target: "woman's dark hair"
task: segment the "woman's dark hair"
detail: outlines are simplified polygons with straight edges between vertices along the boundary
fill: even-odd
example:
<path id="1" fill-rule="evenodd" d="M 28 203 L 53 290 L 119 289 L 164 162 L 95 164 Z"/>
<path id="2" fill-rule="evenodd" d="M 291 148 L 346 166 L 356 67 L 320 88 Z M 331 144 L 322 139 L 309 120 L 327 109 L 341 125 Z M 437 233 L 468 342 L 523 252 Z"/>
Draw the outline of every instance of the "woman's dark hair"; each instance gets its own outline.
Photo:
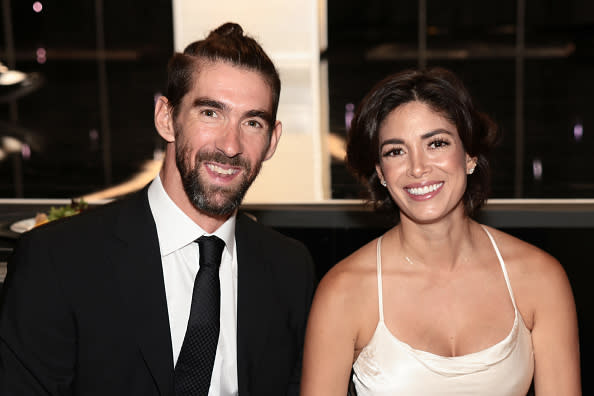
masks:
<path id="1" fill-rule="evenodd" d="M 478 159 L 474 173 L 467 177 L 467 185 L 463 198 L 466 214 L 472 216 L 482 207 L 490 191 L 490 169 L 487 156 L 499 140 L 499 130 L 496 124 L 485 114 L 476 109 L 469 93 L 460 80 L 451 72 L 442 68 L 432 68 L 424 71 L 408 70 L 389 76 L 374 86 L 357 108 L 348 133 L 346 165 L 356 177 L 368 188 L 369 197 L 377 210 L 399 210 L 386 189 L 382 186 L 376 171 L 376 166 L 379 162 L 379 131 L 383 121 L 393 110 L 404 104 L 415 101 L 426 104 L 434 111 L 440 114 L 455 125 L 466 153 Z"/>
<path id="2" fill-rule="evenodd" d="M 272 90 L 272 120 L 276 121 L 281 85 L 278 73 L 273 63 L 256 40 L 244 34 L 241 26 L 235 23 L 225 23 L 211 32 L 205 39 L 193 42 L 186 47 L 183 52 L 174 54 L 168 63 L 168 75 L 166 96 L 173 111 L 173 118 L 177 117 L 177 109 L 183 98 L 192 87 L 193 80 L 200 71 L 201 62 L 224 62 L 260 73 Z"/>

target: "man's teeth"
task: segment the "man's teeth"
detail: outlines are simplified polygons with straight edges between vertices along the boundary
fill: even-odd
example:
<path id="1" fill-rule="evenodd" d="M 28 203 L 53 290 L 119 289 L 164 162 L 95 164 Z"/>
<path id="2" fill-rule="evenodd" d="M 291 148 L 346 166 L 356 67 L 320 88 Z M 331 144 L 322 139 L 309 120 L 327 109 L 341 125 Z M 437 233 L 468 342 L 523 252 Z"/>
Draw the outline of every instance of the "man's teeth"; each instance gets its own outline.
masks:
<path id="1" fill-rule="evenodd" d="M 415 195 L 424 195 L 434 191 L 441 187 L 443 184 L 443 182 L 435 184 L 426 186 L 418 188 L 408 188 L 407 190 L 410 194 Z"/>
<path id="2" fill-rule="evenodd" d="M 207 164 L 207 167 L 212 171 L 220 174 L 229 175 L 233 174 L 237 172 L 237 169 L 232 168 L 226 169 L 220 167 L 214 164 Z"/>

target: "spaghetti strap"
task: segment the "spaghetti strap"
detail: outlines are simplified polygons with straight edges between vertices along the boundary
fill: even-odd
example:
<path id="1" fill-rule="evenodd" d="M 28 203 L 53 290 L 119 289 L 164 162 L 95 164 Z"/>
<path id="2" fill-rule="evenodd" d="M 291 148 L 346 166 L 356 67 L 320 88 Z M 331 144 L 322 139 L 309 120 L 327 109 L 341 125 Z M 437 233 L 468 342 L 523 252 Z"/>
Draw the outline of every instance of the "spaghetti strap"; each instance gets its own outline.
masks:
<path id="1" fill-rule="evenodd" d="M 533 379 L 534 367 L 534 353 L 530 331 L 526 327 L 518 310 L 515 309 L 514 323 L 506 337 L 495 344 L 475 352 L 453 356 L 444 356 L 413 347 L 397 338 L 384 323 L 382 286 L 381 247 L 382 237 L 376 239 L 377 253 L 376 265 L 377 269 L 379 312 L 380 320 L 368 343 L 362 348 L 353 365 L 352 381 L 358 395 L 363 396 L 396 395 L 435 395 L 447 393 L 453 395 L 510 396 L 526 395 Z M 516 306 L 505 266 L 501 254 L 489 232 L 485 230 L 489 237 L 499 260 L 508 288 L 514 306 Z M 396 326 L 406 326 L 406 323 L 397 323 Z M 412 303 L 408 300 L 404 303 Z"/>
<path id="2" fill-rule="evenodd" d="M 517 310 L 517 308 L 514 296 L 511 285 L 506 267 L 503 259 L 496 243 L 494 239 L 485 226 L 481 225 L 481 226 L 489 238 L 498 258 L 506 283 L 514 308 Z"/>
<path id="3" fill-rule="evenodd" d="M 378 293 L 379 318 L 379 323 L 383 323 L 384 319 L 383 312 L 383 296 L 382 285 L 381 262 L 381 243 L 383 235 L 378 238 L 377 245 L 377 256 L 376 263 L 377 271 Z"/>

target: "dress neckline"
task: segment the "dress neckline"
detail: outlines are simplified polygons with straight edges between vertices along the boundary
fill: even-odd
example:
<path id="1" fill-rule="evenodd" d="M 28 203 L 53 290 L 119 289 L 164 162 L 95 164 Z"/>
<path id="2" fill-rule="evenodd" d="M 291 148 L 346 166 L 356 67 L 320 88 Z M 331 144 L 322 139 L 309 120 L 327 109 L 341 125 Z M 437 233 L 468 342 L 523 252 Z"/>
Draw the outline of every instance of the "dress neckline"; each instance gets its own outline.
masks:
<path id="1" fill-rule="evenodd" d="M 521 324 L 527 332 L 528 331 L 517 308 L 511 287 L 505 264 L 497 246 L 493 238 L 487 229 L 481 225 L 488 237 L 498 257 L 514 309 L 514 320 L 511 330 L 501 341 L 478 351 L 456 356 L 445 356 L 415 348 L 395 336 L 385 323 L 383 312 L 383 298 L 381 268 L 381 244 L 383 235 L 378 238 L 377 245 L 377 272 L 378 282 L 379 320 L 371 340 L 361 351 L 354 364 L 356 365 L 378 341 L 383 333 L 397 347 L 405 351 L 431 370 L 443 375 L 452 376 L 485 370 L 490 366 L 496 364 L 507 357 L 518 343 L 516 342 Z"/>

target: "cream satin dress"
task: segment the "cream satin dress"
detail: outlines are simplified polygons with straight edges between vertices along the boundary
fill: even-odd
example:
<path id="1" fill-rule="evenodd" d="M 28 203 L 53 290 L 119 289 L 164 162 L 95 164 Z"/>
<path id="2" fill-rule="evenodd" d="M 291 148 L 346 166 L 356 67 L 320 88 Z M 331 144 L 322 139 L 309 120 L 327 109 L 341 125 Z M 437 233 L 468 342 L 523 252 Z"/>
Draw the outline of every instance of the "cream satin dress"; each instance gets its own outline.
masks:
<path id="1" fill-rule="evenodd" d="M 531 384 L 534 368 L 533 348 L 531 334 L 525 325 L 516 305 L 505 265 L 495 241 L 488 231 L 483 227 L 490 240 L 499 260 L 515 312 L 515 318 L 512 329 L 504 339 L 496 344 L 478 352 L 454 357 L 446 357 L 415 349 L 395 337 L 384 324 L 381 269 L 381 236 L 377 244 L 377 265 L 379 312 L 379 322 L 369 344 L 364 347 L 353 366 L 353 380 L 358 396 L 377 396 L 386 395 L 397 396 L 466 395 L 497 396 L 525 396 Z"/>

